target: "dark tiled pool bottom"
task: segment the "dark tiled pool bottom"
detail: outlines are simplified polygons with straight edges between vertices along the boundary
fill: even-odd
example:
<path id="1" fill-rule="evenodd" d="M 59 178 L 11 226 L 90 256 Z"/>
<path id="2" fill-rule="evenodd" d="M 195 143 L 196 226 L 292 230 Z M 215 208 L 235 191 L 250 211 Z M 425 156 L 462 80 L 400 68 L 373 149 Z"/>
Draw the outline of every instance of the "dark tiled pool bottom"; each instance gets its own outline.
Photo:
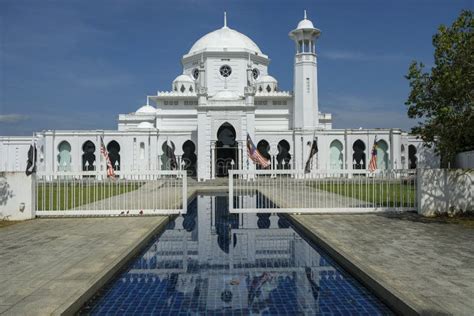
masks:
<path id="1" fill-rule="evenodd" d="M 115 280 L 102 289 L 98 294 L 81 309 L 80 314 L 112 315 L 136 314 L 145 315 L 261 315 L 391 315 L 391 311 L 365 288 L 340 268 L 325 254 L 298 235 L 283 217 L 267 214 L 229 214 L 227 196 L 200 196 L 191 203 L 185 216 L 181 216 L 171 223 L 163 234 L 155 239 L 147 249 Z M 251 200 L 255 197 L 244 197 Z"/>

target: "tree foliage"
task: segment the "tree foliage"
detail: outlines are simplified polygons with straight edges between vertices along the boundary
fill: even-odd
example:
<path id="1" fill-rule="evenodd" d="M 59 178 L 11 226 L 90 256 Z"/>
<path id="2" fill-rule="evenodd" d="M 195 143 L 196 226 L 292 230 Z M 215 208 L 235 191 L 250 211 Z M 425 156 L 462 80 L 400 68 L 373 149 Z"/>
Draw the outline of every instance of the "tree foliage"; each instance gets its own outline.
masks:
<path id="1" fill-rule="evenodd" d="M 455 22 L 449 27 L 441 25 L 433 37 L 434 55 L 434 66 L 430 72 L 425 72 L 423 63 L 411 62 L 407 76 L 411 90 L 408 99 L 405 103 L 408 108 L 408 117 L 420 120 L 417 126 L 413 128 L 412 132 L 421 136 L 427 146 L 435 145 L 435 151 L 440 155 L 443 166 L 453 160 L 458 152 L 474 149 L 474 32 L 473 11 L 463 10 Z"/>

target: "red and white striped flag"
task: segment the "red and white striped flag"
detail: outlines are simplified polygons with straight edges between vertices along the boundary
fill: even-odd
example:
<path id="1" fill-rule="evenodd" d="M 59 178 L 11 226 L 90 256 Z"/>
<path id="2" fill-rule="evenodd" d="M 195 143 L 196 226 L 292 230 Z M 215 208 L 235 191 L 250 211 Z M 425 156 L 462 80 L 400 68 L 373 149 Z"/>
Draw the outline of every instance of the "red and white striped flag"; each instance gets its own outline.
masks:
<path id="1" fill-rule="evenodd" d="M 101 146 L 100 150 L 106 161 L 107 167 L 107 177 L 115 177 L 115 174 L 114 169 L 110 160 L 107 149 L 106 148 L 103 139 L 102 135 L 100 138 L 101 142 Z"/>
<path id="2" fill-rule="evenodd" d="M 374 143 L 372 149 L 370 162 L 368 168 L 368 169 L 370 172 L 374 172 L 377 168 L 377 140 L 375 137 Z"/>
<path id="3" fill-rule="evenodd" d="M 247 134 L 247 150 L 249 157 L 254 163 L 258 164 L 264 168 L 268 168 L 271 164 L 269 160 L 262 156 L 255 146 L 251 139 L 249 134 Z"/>

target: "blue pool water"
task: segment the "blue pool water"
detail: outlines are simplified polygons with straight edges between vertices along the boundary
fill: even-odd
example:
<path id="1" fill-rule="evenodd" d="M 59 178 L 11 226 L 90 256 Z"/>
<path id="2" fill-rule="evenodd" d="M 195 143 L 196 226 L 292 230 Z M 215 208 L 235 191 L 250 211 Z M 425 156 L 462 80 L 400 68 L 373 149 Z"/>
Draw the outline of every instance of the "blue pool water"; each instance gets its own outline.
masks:
<path id="1" fill-rule="evenodd" d="M 158 315 L 250 315 L 385 315 L 392 314 L 390 310 L 364 287 L 340 268 L 323 252 L 300 236 L 282 216 L 266 214 L 229 214 L 228 209 L 228 197 L 224 195 L 200 195 L 190 203 L 187 214 L 169 223 L 167 229 L 153 240 L 149 245 L 118 277 L 103 288 L 81 309 L 80 314 L 109 315 L 139 314 Z M 247 196 L 243 198 L 253 201 L 255 197 Z"/>

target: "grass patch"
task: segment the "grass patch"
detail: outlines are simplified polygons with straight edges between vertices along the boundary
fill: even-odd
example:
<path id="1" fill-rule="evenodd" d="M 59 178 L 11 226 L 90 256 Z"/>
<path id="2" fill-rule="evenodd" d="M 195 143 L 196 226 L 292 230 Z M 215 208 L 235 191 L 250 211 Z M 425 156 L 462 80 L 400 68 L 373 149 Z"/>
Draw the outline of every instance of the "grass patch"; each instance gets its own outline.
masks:
<path id="1" fill-rule="evenodd" d="M 360 200 L 375 204 L 375 206 L 388 207 L 410 207 L 415 205 L 416 197 L 416 189 L 414 184 L 407 184 L 383 182 L 367 183 L 341 183 L 323 182 L 321 183 L 313 183 L 311 186 L 317 189 Z"/>
<path id="2" fill-rule="evenodd" d="M 118 180 L 114 182 L 107 182 L 101 181 L 84 183 L 78 182 L 48 183 L 41 183 L 37 188 L 37 210 L 41 211 L 44 210 L 64 210 L 73 209 L 78 207 L 84 205 L 136 190 L 143 185 L 143 182 L 125 183 L 127 184 L 121 183 Z"/>

